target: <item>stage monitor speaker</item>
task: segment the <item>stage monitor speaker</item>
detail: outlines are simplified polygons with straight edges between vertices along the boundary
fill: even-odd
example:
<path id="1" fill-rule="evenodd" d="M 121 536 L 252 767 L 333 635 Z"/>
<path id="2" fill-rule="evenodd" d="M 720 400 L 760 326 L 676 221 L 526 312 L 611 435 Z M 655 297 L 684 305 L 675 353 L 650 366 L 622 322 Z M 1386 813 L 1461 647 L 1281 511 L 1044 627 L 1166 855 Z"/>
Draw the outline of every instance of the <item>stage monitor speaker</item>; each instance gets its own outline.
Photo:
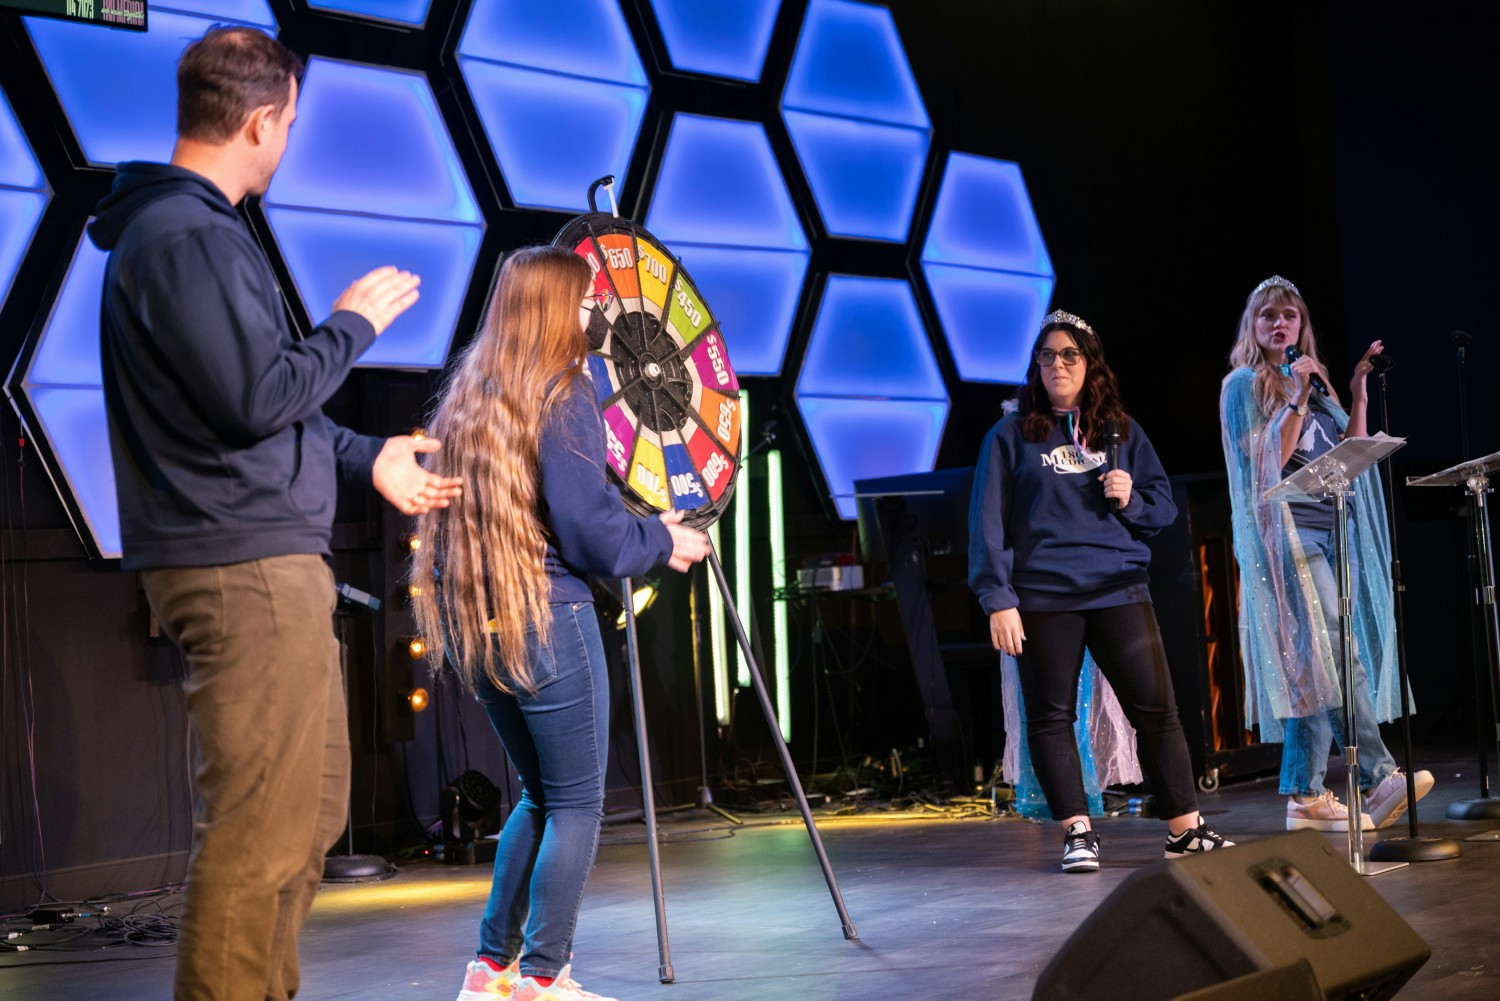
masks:
<path id="1" fill-rule="evenodd" d="M 1131 1001 L 1160 1001 L 1223 984 L 1225 998 L 1238 997 L 1231 982 L 1308 962 L 1316 987 L 1281 996 L 1288 1001 L 1325 998 L 1329 1001 L 1379 1001 L 1393 996 L 1430 956 L 1431 949 L 1348 863 L 1339 848 L 1315 831 L 1298 831 L 1183 860 L 1159 863 L 1128 876 L 1071 936 L 1041 974 L 1032 998 L 1041 1001 L 1106 997 Z M 1206 990 L 1200 997 L 1220 997 Z"/>

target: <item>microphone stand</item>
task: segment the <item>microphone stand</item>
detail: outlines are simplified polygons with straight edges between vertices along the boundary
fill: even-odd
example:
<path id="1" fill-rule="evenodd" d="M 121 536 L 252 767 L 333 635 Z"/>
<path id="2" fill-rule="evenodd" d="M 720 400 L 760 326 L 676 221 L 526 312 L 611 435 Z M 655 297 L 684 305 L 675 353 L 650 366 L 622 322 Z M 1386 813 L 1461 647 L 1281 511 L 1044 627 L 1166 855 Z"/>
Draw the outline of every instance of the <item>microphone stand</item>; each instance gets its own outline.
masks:
<path id="1" fill-rule="evenodd" d="M 347 854 L 328 855 L 324 858 L 322 882 L 345 883 L 388 879 L 395 875 L 396 868 L 381 855 L 355 853 L 352 813 L 353 788 L 351 775 L 350 799 L 347 810 Z M 357 605 L 372 611 L 379 610 L 381 603 L 379 599 L 345 582 L 336 586 L 339 597 L 334 619 L 339 645 L 339 657 L 346 712 L 349 704 L 349 655 L 348 624 Z"/>
<path id="2" fill-rule="evenodd" d="M 701 658 L 702 633 L 698 605 L 697 571 L 689 571 L 689 613 L 690 627 L 693 638 L 692 657 L 695 697 L 698 711 L 697 716 L 700 763 L 700 782 L 696 804 L 696 808 L 710 811 L 735 825 L 744 825 L 743 820 L 715 803 L 709 781 L 706 742 L 706 723 L 704 709 Z M 774 444 L 777 439 L 777 421 L 773 418 L 762 424 L 760 440 L 746 450 L 741 462 L 742 469 L 751 458 Z M 757 647 L 761 638 L 752 617 L 750 631 Z M 707 579 L 707 587 L 713 588 L 712 576 Z"/>
<path id="3" fill-rule="evenodd" d="M 1487 721 L 1485 713 L 1492 713 L 1493 699 L 1483 697 L 1488 693 L 1492 695 L 1492 681 L 1482 659 L 1477 635 L 1481 625 L 1478 603 L 1471 603 L 1469 616 L 1475 680 L 1475 712 L 1478 736 L 1479 796 L 1474 799 L 1453 801 L 1449 804 L 1445 814 L 1450 820 L 1500 820 L 1500 801 L 1490 797 Z M 1468 413 L 1467 409 L 1466 348 L 1472 337 L 1464 331 L 1453 331 L 1449 336 L 1456 349 L 1458 385 L 1460 452 L 1466 461 L 1470 454 Z M 1466 561 L 1471 594 L 1477 594 L 1479 577 L 1478 558 L 1474 545 L 1475 532 L 1468 534 L 1468 550 Z M 1466 494 L 1467 516 L 1472 527 L 1480 515 L 1472 494 Z"/>
<path id="4" fill-rule="evenodd" d="M 1399 554 L 1395 508 L 1396 481 L 1393 476 L 1390 455 L 1380 460 L 1386 482 L 1384 504 L 1391 549 L 1391 567 L 1397 647 L 1398 680 L 1400 687 L 1404 771 L 1407 789 L 1408 836 L 1384 838 L 1371 847 L 1370 859 L 1382 862 L 1417 862 L 1451 859 L 1460 856 L 1460 845 L 1455 839 L 1420 835 L 1412 755 L 1411 714 L 1405 639 L 1404 612 L 1404 585 Z M 1371 356 L 1379 381 L 1382 432 L 1390 433 L 1387 374 L 1394 362 L 1383 354 Z"/>

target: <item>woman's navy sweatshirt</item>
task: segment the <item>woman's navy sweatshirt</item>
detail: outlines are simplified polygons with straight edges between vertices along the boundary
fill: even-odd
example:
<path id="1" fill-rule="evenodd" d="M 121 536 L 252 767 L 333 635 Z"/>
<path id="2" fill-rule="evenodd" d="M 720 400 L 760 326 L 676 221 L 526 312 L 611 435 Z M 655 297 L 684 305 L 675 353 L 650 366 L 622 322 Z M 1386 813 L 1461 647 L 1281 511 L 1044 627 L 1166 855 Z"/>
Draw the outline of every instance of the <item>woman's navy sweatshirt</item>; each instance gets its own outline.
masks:
<path id="1" fill-rule="evenodd" d="M 546 568 L 551 584 L 552 603 L 588 601 L 593 599 L 586 578 L 590 574 L 614 578 L 636 576 L 667 562 L 673 549 L 670 531 L 658 518 L 640 518 L 629 512 L 605 469 L 606 442 L 603 420 L 596 400 L 584 382 L 556 404 L 542 428 L 539 441 L 539 516 L 547 532 Z"/>
<path id="2" fill-rule="evenodd" d="M 976 469 L 970 508 L 969 584 L 987 613 L 1018 607 L 1031 611 L 1091 609 L 1148 600 L 1149 549 L 1142 540 L 1175 521 L 1176 512 L 1166 475 L 1144 431 L 1129 419 L 1120 449 L 1120 467 L 1132 475 L 1131 501 L 1119 512 L 1111 510 L 1098 478 L 1107 470 L 1105 453 L 1079 449 L 1066 434 L 1060 421 L 1042 442 L 1027 442 L 1022 435 L 1022 415 L 1015 413 L 1003 417 L 986 435 Z"/>

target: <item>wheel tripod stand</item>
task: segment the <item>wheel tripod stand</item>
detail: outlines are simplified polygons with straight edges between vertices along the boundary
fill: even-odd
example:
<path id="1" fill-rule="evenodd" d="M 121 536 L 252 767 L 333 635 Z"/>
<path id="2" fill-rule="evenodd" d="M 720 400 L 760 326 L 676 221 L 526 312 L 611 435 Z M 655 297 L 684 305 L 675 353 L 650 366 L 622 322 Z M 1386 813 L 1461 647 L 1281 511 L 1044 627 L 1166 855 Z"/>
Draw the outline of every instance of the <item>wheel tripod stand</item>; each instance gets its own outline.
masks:
<path id="1" fill-rule="evenodd" d="M 730 624 L 749 668 L 750 677 L 788 781 L 795 798 L 839 918 L 845 939 L 856 939 L 858 933 L 849 915 L 788 748 L 778 729 L 776 711 L 716 552 L 711 549 L 707 561 L 724 601 Z M 659 842 L 651 777 L 652 772 L 646 729 L 634 604 L 630 579 L 623 582 L 624 594 L 630 691 L 642 780 L 642 793 L 656 921 L 659 958 L 658 977 L 663 984 L 673 982 L 675 975 L 672 964 L 660 867 Z"/>

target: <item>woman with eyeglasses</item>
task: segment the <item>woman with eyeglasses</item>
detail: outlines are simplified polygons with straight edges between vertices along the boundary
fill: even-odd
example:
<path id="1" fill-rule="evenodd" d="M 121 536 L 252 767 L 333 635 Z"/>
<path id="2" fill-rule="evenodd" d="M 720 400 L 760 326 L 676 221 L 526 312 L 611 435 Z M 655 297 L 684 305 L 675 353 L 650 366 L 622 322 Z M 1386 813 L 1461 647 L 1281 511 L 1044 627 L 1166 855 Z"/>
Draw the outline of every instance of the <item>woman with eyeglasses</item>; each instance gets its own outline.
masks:
<path id="1" fill-rule="evenodd" d="M 1383 345 L 1373 341 L 1353 370 L 1348 411 L 1344 410 L 1320 359 L 1306 303 L 1293 283 L 1277 274 L 1258 284 L 1245 303 L 1221 392 L 1221 428 L 1230 486 L 1234 542 L 1241 583 L 1239 618 L 1246 683 L 1246 725 L 1259 725 L 1261 740 L 1283 742 L 1280 794 L 1288 796 L 1286 828 L 1348 831 L 1348 807 L 1323 785 L 1332 742 L 1345 743 L 1341 635 L 1334 567 L 1335 515 L 1331 498 L 1316 502 L 1266 501 L 1263 494 L 1288 475 L 1332 449 L 1344 436 L 1366 434 L 1367 378 Z M 1408 782 L 1384 743 L 1377 724 L 1399 716 L 1390 544 L 1379 472 L 1373 468 L 1353 481 L 1349 512 L 1350 571 L 1359 783 L 1364 792 L 1364 828 L 1382 828 L 1394 823 L 1408 809 Z M 1435 782 L 1424 769 L 1411 775 L 1416 800 L 1423 798 Z"/>
<path id="2" fill-rule="evenodd" d="M 1089 818 L 1074 732 L 1077 688 L 1086 647 L 1114 690 L 1137 733 L 1141 763 L 1169 829 L 1163 856 L 1170 859 L 1233 845 L 1210 828 L 1199 813 L 1188 750 L 1175 705 L 1169 671 L 1148 589 L 1149 551 L 1143 540 L 1171 523 L 1177 515 L 1168 480 L 1146 434 L 1126 415 L 1096 332 L 1078 316 L 1057 310 L 1044 319 L 1016 406 L 986 434 L 975 473 L 970 513 L 970 584 L 989 616 L 993 646 L 1017 659 L 1032 762 L 1052 815 L 1064 827 L 1063 872 L 1098 871 L 1100 842 Z M 1107 436 L 1118 431 L 1119 466 L 1106 469 Z"/>
<path id="3" fill-rule="evenodd" d="M 586 260 L 562 248 L 543 246 L 516 250 L 503 264 L 484 327 L 464 351 L 442 393 L 430 427 L 446 443 L 434 466 L 446 476 L 460 470 L 470 488 L 459 502 L 420 518 L 412 579 L 427 583 L 413 601 L 416 618 L 436 667 L 445 660 L 483 706 L 524 788 L 500 834 L 489 901 L 480 925 L 478 955 L 468 966 L 459 1000 L 570 1001 L 600 998 L 571 979 L 572 940 L 584 886 L 595 857 L 602 816 L 610 690 L 600 632 L 587 577 L 633 577 L 662 564 L 682 572 L 708 554 L 707 536 L 682 524 L 680 510 L 644 520 L 631 514 L 605 472 L 606 430 L 585 366 L 592 275 Z"/>

